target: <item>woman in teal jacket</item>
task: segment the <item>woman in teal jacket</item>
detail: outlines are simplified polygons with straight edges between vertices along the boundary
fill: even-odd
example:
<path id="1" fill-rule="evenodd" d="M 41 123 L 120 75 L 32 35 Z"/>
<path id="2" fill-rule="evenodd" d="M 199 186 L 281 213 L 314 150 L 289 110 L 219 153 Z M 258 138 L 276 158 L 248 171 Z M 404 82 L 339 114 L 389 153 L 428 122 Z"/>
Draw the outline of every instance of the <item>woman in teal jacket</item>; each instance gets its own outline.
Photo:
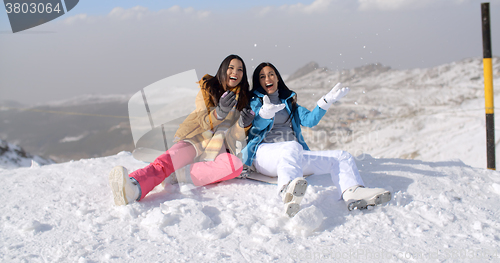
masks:
<path id="1" fill-rule="evenodd" d="M 301 130 L 301 126 L 312 127 L 318 124 L 330 106 L 349 92 L 349 88 L 343 86 L 339 83 L 327 94 L 318 101 L 312 112 L 296 103 L 296 94 L 287 87 L 275 66 L 270 63 L 261 63 L 255 70 L 253 74 L 253 94 L 249 104 L 255 115 L 253 125 L 249 131 L 247 145 L 243 150 L 243 162 L 252 169 L 268 176 L 278 177 L 278 191 L 285 205 L 285 212 L 292 218 L 300 209 L 300 203 L 306 191 L 307 182 L 302 176 L 306 174 L 322 174 L 329 173 L 341 196 L 347 203 L 349 211 L 356 208 L 363 209 L 370 205 L 385 203 L 391 199 L 390 191 L 380 188 L 365 188 L 353 158 L 348 152 L 338 150 L 322 151 L 311 151 L 304 140 Z"/>

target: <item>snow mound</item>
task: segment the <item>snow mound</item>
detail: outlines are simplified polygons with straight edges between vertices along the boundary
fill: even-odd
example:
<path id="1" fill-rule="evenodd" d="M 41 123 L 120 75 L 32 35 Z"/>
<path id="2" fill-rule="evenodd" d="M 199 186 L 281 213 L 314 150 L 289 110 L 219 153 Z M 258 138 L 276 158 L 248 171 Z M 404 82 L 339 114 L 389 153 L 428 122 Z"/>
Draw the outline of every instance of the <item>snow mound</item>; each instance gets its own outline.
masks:
<path id="1" fill-rule="evenodd" d="M 316 208 L 314 205 L 303 209 L 294 217 L 289 221 L 286 227 L 290 232 L 296 235 L 301 235 L 305 237 L 308 236 L 319 227 L 323 221 L 324 216 L 320 209 Z"/>
<path id="2" fill-rule="evenodd" d="M 367 186 L 384 187 L 393 191 L 393 200 L 384 205 L 360 211 L 349 212 L 343 202 L 336 199 L 336 189 L 328 175 L 308 176 L 309 188 L 301 204 L 302 210 L 292 219 L 283 214 L 283 202 L 276 196 L 276 186 L 243 179 L 236 179 L 191 190 L 189 194 L 182 193 L 178 185 L 167 185 L 166 190 L 159 186 L 142 201 L 125 206 L 115 207 L 108 183 L 108 173 L 115 165 L 124 165 L 131 171 L 144 167 L 145 163 L 135 160 L 129 152 L 122 152 L 117 155 L 35 167 L 0 170 L 0 210 L 1 262 L 47 262 L 62 261 L 85 262 L 166 262 L 309 262 L 330 261 L 334 262 L 461 261 L 471 258 L 478 262 L 494 262 L 499 260 L 500 214 L 498 207 L 500 196 L 497 191 L 500 183 L 500 172 L 470 167 L 459 161 L 430 162 L 392 158 L 374 158 L 369 155 L 358 156 L 357 165 Z"/>
<path id="3" fill-rule="evenodd" d="M 23 149 L 20 146 L 9 143 L 3 140 L 0 140 L 0 169 L 11 169 L 21 167 L 40 167 L 38 166 L 54 163 L 52 160 L 48 160 L 36 155 L 34 156 L 28 153 Z"/>

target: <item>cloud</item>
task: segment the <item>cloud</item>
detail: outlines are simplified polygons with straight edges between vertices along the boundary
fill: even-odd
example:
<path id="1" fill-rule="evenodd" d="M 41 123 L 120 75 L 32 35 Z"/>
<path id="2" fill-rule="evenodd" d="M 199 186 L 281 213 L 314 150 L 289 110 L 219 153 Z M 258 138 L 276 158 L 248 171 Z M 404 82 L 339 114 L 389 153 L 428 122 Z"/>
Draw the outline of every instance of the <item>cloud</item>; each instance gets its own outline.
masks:
<path id="1" fill-rule="evenodd" d="M 195 17 L 201 19 L 205 18 L 209 16 L 211 12 L 210 11 L 198 10 L 198 11 L 191 7 L 184 8 L 184 9 L 177 5 L 173 6 L 168 9 L 166 9 L 158 11 L 158 14 L 169 14 L 182 15 L 182 14 L 194 16 Z"/>
<path id="2" fill-rule="evenodd" d="M 443 3 L 452 4 L 461 4 L 470 0 L 358 0 L 359 6 L 359 10 L 363 11 L 374 10 L 391 11 L 405 9 L 418 9 L 438 4 L 445 4 Z"/>
<path id="3" fill-rule="evenodd" d="M 84 21 L 88 19 L 88 18 L 87 14 L 78 14 L 73 16 L 72 16 L 65 19 L 63 22 L 64 23 L 68 25 L 71 25 L 78 22 L 79 21 Z"/>
<path id="4" fill-rule="evenodd" d="M 262 15 L 261 16 L 265 15 L 273 10 L 274 8 L 270 6 L 265 6 L 267 7 L 264 7 L 260 9 L 257 11 L 258 15 Z"/>
<path id="5" fill-rule="evenodd" d="M 141 6 L 137 6 L 127 9 L 120 7 L 116 7 L 111 10 L 107 15 L 103 17 L 97 16 L 90 16 L 86 14 L 80 14 L 69 17 L 62 22 L 67 25 L 72 25 L 81 22 L 87 22 L 91 21 L 98 20 L 102 22 L 106 18 L 111 20 L 126 21 L 138 21 L 149 18 L 160 17 L 164 17 L 168 18 L 175 17 L 188 17 L 198 19 L 203 19 L 209 17 L 211 13 L 210 11 L 200 10 L 196 10 L 191 7 L 183 8 L 177 5 L 175 5 L 167 9 L 164 9 L 156 11 L 152 11 L 145 7 Z"/>
<path id="6" fill-rule="evenodd" d="M 115 8 L 108 14 L 108 18 L 109 17 L 122 20 L 140 20 L 147 17 L 151 17 L 169 15 L 167 16 L 177 15 L 184 15 L 189 16 L 200 19 L 208 17 L 210 15 L 210 11 L 196 10 L 192 7 L 183 8 L 177 5 L 175 5 L 167 9 L 163 9 L 156 12 L 152 11 L 145 7 L 139 6 L 134 7 L 129 9 L 124 9 L 120 7 Z"/>
<path id="7" fill-rule="evenodd" d="M 292 5 L 283 5 L 277 8 L 270 6 L 263 7 L 258 10 L 258 15 L 264 15 L 276 10 L 294 14 L 298 13 L 309 14 L 307 15 L 318 13 L 325 12 L 333 1 L 334 0 L 316 0 L 309 5 L 305 5 L 301 3 L 296 4 Z"/>
<path id="8" fill-rule="evenodd" d="M 125 9 L 121 7 L 117 7 L 112 9 L 112 11 L 107 16 L 114 19 L 125 20 L 133 19 L 137 20 L 141 20 L 144 16 L 151 15 L 152 12 L 149 11 L 147 7 L 137 6 L 129 9 Z"/>

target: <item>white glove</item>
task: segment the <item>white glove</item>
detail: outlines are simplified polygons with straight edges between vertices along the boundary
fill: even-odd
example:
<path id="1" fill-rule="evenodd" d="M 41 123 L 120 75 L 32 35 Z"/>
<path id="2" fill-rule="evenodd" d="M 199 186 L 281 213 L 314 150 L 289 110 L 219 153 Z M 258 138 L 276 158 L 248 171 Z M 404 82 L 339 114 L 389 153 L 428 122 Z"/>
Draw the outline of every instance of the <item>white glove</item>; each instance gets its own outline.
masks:
<path id="1" fill-rule="evenodd" d="M 260 116 L 265 119 L 270 119 L 274 117 L 276 113 L 277 112 L 285 108 L 285 104 L 278 104 L 276 105 L 271 103 L 269 98 L 266 94 L 263 98 L 263 105 L 260 110 L 259 113 Z"/>
<path id="2" fill-rule="evenodd" d="M 332 89 L 332 90 L 321 98 L 317 103 L 320 107 L 326 110 L 335 102 L 339 100 L 349 93 L 350 89 L 347 87 L 342 87 L 342 83 L 337 83 Z"/>

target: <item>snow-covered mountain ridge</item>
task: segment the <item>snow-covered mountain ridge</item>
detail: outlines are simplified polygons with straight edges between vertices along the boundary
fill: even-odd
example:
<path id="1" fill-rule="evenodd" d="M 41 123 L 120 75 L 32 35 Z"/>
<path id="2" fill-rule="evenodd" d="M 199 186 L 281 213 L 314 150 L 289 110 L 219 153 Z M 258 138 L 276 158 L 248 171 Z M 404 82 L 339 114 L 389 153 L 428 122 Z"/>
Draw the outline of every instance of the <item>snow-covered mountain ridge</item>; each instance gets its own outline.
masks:
<path id="1" fill-rule="evenodd" d="M 426 69 L 396 70 L 380 65 L 368 65 L 351 70 L 333 71 L 323 68 L 319 68 L 301 77 L 287 82 L 287 85 L 298 93 L 298 103 L 312 110 L 318 98 L 327 93 L 338 81 L 350 87 L 352 91 L 329 110 L 318 126 L 312 129 L 305 130 L 314 149 L 343 149 L 359 155 L 365 153 L 378 157 L 391 158 L 414 158 L 427 161 L 441 161 L 455 159 L 460 159 L 466 163 L 478 167 L 486 167 L 485 154 L 484 101 L 483 69 L 481 59 L 466 59 L 461 61 Z M 498 97 L 500 90 L 500 58 L 496 56 L 493 60 L 494 85 Z"/>
<path id="2" fill-rule="evenodd" d="M 423 69 L 397 70 L 378 64 L 371 64 L 348 70 L 333 71 L 326 68 L 319 68 L 299 78 L 287 82 L 288 86 L 300 93 L 310 94 L 320 90 L 328 90 L 337 82 L 341 82 L 352 89 L 352 93 L 346 98 L 350 98 L 359 104 L 378 100 L 378 104 L 389 104 L 415 106 L 414 104 L 423 105 L 441 105 L 460 104 L 465 99 L 476 98 L 482 95 L 483 87 L 483 75 L 482 60 L 470 58 L 432 68 Z M 500 57 L 494 57 L 493 62 L 493 71 L 495 80 L 500 77 Z M 385 99 L 381 101 L 378 93 L 373 94 L 367 93 L 377 91 L 381 89 Z M 416 98 L 410 95 L 419 95 Z"/>

